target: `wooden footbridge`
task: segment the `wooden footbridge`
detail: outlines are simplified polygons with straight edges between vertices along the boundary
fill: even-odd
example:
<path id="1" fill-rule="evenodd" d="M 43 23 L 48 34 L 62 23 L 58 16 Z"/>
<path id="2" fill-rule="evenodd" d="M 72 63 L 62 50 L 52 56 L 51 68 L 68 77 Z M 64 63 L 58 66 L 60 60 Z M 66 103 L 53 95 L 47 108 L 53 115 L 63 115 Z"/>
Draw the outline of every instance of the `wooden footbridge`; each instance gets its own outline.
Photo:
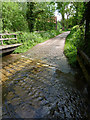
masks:
<path id="1" fill-rule="evenodd" d="M 17 36 L 16 38 L 17 34 L 13 33 L 3 33 L 1 34 L 0 35 L 0 39 L 1 43 L 0 48 L 0 54 L 8 53 L 13 51 L 19 46 L 23 44 L 18 44 L 4 45 L 3 42 L 5 40 L 17 40 Z M 8 38 L 3 38 L 3 36 L 8 36 L 10 37 Z M 12 38 L 9 36 L 11 36 L 15 36 Z"/>

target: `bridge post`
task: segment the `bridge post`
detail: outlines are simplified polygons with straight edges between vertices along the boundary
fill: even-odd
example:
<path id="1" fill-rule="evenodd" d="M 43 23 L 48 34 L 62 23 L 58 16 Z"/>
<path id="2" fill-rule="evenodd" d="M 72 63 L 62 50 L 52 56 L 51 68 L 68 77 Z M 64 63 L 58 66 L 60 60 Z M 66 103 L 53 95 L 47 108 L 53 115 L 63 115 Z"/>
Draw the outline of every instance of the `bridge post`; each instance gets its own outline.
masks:
<path id="1" fill-rule="evenodd" d="M 3 41 L 1 40 L 1 45 L 3 45 Z M 2 40 L 2 35 L 0 35 L 0 37 Z"/>
<path id="2" fill-rule="evenodd" d="M 88 97 L 90 100 L 90 85 L 87 86 Z"/>

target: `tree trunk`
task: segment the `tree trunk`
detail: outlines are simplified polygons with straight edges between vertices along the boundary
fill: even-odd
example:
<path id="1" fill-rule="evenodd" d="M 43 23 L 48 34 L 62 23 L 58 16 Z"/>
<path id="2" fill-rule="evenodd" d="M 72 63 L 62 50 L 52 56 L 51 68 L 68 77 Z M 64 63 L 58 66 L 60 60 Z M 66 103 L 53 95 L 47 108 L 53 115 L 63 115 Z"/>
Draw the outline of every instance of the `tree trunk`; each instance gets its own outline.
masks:
<path id="1" fill-rule="evenodd" d="M 64 32 L 64 14 L 62 14 L 62 29 Z"/>
<path id="2" fill-rule="evenodd" d="M 66 27 L 68 30 L 68 21 L 69 15 L 67 13 L 67 18 Z"/>
<path id="3" fill-rule="evenodd" d="M 27 2 L 27 6 L 28 8 L 26 16 L 27 17 L 28 27 L 31 33 L 32 32 L 33 32 L 34 25 L 35 19 L 34 12 L 33 14 L 34 6 L 34 2 Z"/>
<path id="4" fill-rule="evenodd" d="M 85 14 L 86 19 L 85 32 L 85 43 L 86 49 L 88 47 L 89 49 L 90 45 L 89 47 L 90 43 L 90 12 L 89 14 L 90 10 L 90 2 L 88 2 L 86 6 L 86 11 L 85 12 L 86 16 Z"/>

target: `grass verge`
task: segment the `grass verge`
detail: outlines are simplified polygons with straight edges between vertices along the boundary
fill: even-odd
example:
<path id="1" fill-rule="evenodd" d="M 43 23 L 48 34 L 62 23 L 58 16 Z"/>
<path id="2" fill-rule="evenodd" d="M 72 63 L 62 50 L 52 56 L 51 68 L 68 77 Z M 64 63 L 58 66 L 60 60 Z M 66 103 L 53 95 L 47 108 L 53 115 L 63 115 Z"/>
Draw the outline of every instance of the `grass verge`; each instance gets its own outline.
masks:
<path id="1" fill-rule="evenodd" d="M 77 58 L 76 60 L 77 52 L 77 48 L 81 48 L 81 50 L 84 45 L 84 30 L 83 26 L 79 27 L 77 24 L 76 26 L 74 26 L 71 30 L 70 34 L 67 36 L 65 44 L 64 51 L 65 54 L 68 59 L 69 64 L 73 67 L 76 67 L 77 63 Z"/>

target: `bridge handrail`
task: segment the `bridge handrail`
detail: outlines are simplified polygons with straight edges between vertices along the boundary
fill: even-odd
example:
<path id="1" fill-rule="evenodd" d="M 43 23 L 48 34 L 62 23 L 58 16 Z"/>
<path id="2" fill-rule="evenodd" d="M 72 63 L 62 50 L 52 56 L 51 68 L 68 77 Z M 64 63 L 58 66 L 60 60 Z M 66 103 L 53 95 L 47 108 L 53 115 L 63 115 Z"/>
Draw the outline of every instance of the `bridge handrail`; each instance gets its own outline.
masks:
<path id="1" fill-rule="evenodd" d="M 1 45 L 3 45 L 3 40 L 6 40 L 17 39 L 16 35 L 17 37 L 17 34 L 15 33 L 1 33 L 0 36 Z M 3 38 L 1 37 L 5 35 L 10 35 L 8 36 L 13 35 L 15 36 L 12 38 Z"/>
<path id="2" fill-rule="evenodd" d="M 87 80 L 87 83 L 89 83 L 90 86 L 90 75 L 89 74 L 90 70 L 89 72 L 90 66 L 90 59 L 82 50 L 78 49 L 77 50 L 77 59 L 80 66 L 82 70 L 86 80 Z"/>
<path id="3" fill-rule="evenodd" d="M 90 59 L 82 50 L 78 49 L 77 53 L 78 52 L 77 54 L 79 55 L 80 54 L 85 61 L 89 66 L 90 68 Z"/>
<path id="4" fill-rule="evenodd" d="M 18 35 L 15 33 L 0 33 L 0 35 Z"/>

